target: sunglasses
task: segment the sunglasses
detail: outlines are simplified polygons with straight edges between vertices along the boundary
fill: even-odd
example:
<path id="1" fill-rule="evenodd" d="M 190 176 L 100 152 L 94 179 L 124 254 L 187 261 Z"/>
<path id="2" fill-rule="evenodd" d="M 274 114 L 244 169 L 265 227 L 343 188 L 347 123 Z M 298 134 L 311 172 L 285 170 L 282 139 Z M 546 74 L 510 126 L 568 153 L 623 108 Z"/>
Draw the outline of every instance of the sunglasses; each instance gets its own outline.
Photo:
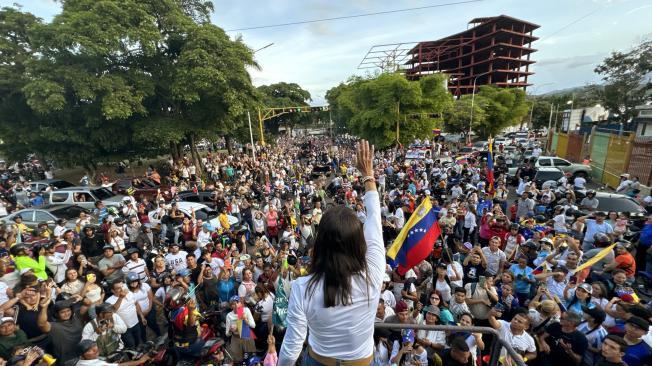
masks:
<path id="1" fill-rule="evenodd" d="M 433 297 L 435 296 L 429 298 L 432 300 L 440 300 L 440 298 L 438 297 Z"/>

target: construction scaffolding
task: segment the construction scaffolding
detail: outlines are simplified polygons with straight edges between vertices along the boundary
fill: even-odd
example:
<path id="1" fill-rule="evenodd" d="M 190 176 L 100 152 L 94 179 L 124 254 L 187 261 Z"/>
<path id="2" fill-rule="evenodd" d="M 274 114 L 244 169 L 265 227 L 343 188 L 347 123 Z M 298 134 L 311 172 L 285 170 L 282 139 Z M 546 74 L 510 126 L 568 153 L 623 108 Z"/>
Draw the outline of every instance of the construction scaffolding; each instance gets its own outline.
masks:
<path id="1" fill-rule="evenodd" d="M 539 25 L 504 15 L 494 17 L 476 18 L 470 21 L 468 30 L 434 41 L 397 43 L 373 46 L 359 65 L 358 69 L 379 68 L 384 72 L 402 71 L 408 79 L 415 80 L 434 73 L 445 73 L 450 76 L 448 87 L 455 96 L 473 93 L 474 88 L 484 85 L 495 85 L 501 87 L 529 87 L 528 78 L 532 73 L 529 66 L 536 62 L 531 59 L 531 54 L 536 51 L 531 44 L 539 38 L 533 36 L 533 32 Z"/>

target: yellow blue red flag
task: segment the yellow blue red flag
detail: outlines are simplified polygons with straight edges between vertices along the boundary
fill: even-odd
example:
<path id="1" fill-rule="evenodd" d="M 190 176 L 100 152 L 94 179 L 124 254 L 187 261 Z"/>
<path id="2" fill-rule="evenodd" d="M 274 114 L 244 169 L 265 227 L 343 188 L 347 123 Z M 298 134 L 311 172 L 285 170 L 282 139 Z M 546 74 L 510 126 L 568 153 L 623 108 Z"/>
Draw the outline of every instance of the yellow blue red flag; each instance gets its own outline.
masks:
<path id="1" fill-rule="evenodd" d="M 402 275 L 427 257 L 432 251 L 435 243 L 440 234 L 440 228 L 437 222 L 437 213 L 433 209 L 430 199 L 427 196 L 417 208 L 402 229 L 387 252 L 387 256 L 398 263 L 397 272 Z"/>

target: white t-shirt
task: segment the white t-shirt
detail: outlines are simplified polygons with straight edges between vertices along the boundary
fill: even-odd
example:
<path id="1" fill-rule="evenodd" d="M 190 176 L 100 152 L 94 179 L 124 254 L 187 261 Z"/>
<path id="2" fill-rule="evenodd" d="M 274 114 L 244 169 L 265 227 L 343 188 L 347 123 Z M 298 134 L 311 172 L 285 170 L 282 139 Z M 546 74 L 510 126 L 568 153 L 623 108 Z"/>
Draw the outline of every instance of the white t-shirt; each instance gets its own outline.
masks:
<path id="1" fill-rule="evenodd" d="M 523 352 L 523 351 L 535 353 L 536 351 L 536 346 L 533 338 L 525 331 L 519 335 L 514 335 L 511 330 L 509 322 L 502 320 L 497 321 L 502 325 L 498 330 L 500 337 L 508 343 L 518 352 Z M 501 356 L 506 356 L 506 351 L 504 348 L 501 353 Z"/>
<path id="2" fill-rule="evenodd" d="M 554 225 L 554 229 L 556 233 L 566 233 L 567 231 L 566 222 L 566 218 L 565 214 L 562 213 L 553 217 Z"/>
<path id="3" fill-rule="evenodd" d="M 0 281 L 0 306 L 9 300 L 9 298 L 7 294 L 7 290 L 9 289 L 8 285 L 4 282 Z"/>
<path id="4" fill-rule="evenodd" d="M 447 274 L 449 278 L 450 279 L 451 279 L 455 277 L 455 272 L 456 270 L 460 277 L 460 279 L 456 281 L 451 281 L 451 286 L 453 287 L 453 291 L 455 287 L 463 287 L 463 281 L 464 271 L 462 266 L 459 262 L 455 261 L 451 262 L 453 263 L 447 265 Z M 455 268 L 455 270 L 453 270 L 453 265 Z"/>
<path id="5" fill-rule="evenodd" d="M 139 305 L 141 309 L 142 312 L 146 312 L 150 309 L 151 305 L 150 301 L 148 297 L 148 293 L 151 289 L 151 287 L 146 283 L 142 283 L 140 288 L 137 292 L 132 292 L 136 301 Z"/>
<path id="6" fill-rule="evenodd" d="M 119 315 L 126 324 L 128 328 L 131 328 L 139 323 L 137 311 L 135 306 L 136 302 L 134 294 L 129 291 L 122 301 L 120 307 L 115 313 Z M 118 300 L 117 296 L 114 295 L 105 300 L 106 302 L 112 305 L 116 304 Z"/>
<path id="7" fill-rule="evenodd" d="M 176 254 L 168 253 L 165 255 L 165 259 L 168 265 L 168 267 L 174 270 L 178 273 L 182 269 L 187 268 L 186 258 L 187 252 L 181 250 Z"/>
<path id="8" fill-rule="evenodd" d="M 585 188 L 586 181 L 587 180 L 580 176 L 577 176 L 574 180 L 574 185 L 576 188 L 583 189 Z"/>
<path id="9" fill-rule="evenodd" d="M 117 366 L 120 364 L 116 363 L 109 363 L 105 361 L 99 359 L 96 359 L 92 360 L 80 360 L 74 365 L 77 366 Z"/>

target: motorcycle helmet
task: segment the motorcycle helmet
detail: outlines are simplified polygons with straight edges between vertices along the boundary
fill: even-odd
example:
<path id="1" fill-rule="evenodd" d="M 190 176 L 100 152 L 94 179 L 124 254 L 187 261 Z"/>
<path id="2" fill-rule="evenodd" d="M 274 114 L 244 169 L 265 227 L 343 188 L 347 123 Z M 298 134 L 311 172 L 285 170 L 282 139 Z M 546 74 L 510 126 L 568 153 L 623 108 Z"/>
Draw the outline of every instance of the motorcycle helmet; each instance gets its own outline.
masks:
<path id="1" fill-rule="evenodd" d="M 553 241 L 550 239 L 546 237 L 545 237 L 541 239 L 540 238 L 540 243 L 544 243 L 548 244 L 552 246 L 553 245 Z"/>
<path id="2" fill-rule="evenodd" d="M 108 211 L 109 215 L 116 216 L 118 215 L 118 209 L 116 207 L 112 206 L 111 206 L 107 208 L 107 213 Z"/>
<path id="3" fill-rule="evenodd" d="M 119 217 L 115 219 L 114 222 L 117 226 L 121 226 L 125 224 L 126 223 L 126 219 L 122 217 Z"/>
<path id="4" fill-rule="evenodd" d="M 185 268 L 183 268 L 177 272 L 177 275 L 181 277 L 185 277 L 190 276 L 191 272 L 189 269 Z"/>
<path id="5" fill-rule="evenodd" d="M 598 233 L 594 235 L 594 246 L 597 247 L 605 247 L 611 244 L 611 238 L 607 235 L 603 233 Z"/>
<path id="6" fill-rule="evenodd" d="M 520 225 L 517 223 L 511 223 L 509 229 L 511 230 L 516 229 L 514 230 L 518 230 L 520 229 Z"/>
<path id="7" fill-rule="evenodd" d="M 140 278 L 138 274 L 134 272 L 129 272 L 126 276 L 126 283 L 130 283 L 140 281 Z"/>
<path id="8" fill-rule="evenodd" d="M 535 218 L 536 222 L 537 223 L 539 224 L 547 222 L 547 220 L 545 216 L 543 215 L 537 215 L 533 218 Z"/>
<path id="9" fill-rule="evenodd" d="M 596 193 L 595 190 L 588 190 L 586 193 L 587 198 L 590 195 L 594 197 L 595 197 Z"/>
<path id="10" fill-rule="evenodd" d="M 167 309 L 172 310 L 176 310 L 183 306 L 185 302 L 184 303 L 184 298 L 185 292 L 182 288 L 178 287 L 173 287 L 167 294 L 165 301 L 165 305 Z"/>

